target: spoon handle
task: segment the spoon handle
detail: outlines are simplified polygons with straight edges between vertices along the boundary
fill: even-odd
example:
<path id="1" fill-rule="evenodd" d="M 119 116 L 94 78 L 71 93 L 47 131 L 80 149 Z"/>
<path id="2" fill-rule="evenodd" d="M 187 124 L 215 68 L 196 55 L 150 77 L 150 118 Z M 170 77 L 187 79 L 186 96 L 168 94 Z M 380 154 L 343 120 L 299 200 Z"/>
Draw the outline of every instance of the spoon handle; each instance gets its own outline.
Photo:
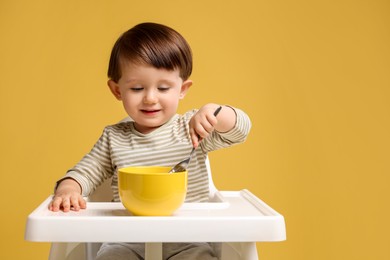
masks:
<path id="1" fill-rule="evenodd" d="M 216 110 L 215 109 L 214 116 L 217 116 L 220 111 L 221 111 L 222 107 L 223 106 L 219 106 Z"/>

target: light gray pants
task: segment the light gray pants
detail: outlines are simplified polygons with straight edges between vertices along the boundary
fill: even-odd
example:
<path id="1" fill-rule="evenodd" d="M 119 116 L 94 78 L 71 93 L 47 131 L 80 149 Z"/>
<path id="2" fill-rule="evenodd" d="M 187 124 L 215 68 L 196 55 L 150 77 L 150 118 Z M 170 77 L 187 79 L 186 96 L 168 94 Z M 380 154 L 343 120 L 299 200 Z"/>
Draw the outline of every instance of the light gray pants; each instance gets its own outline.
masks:
<path id="1" fill-rule="evenodd" d="M 214 247 L 209 243 L 203 242 L 205 243 L 163 243 L 163 259 L 166 260 L 212 260 L 216 260 L 218 259 L 216 250 L 220 251 L 220 244 L 213 243 Z M 103 243 L 99 251 L 98 251 L 96 260 L 144 260 L 145 244 L 143 243 Z"/>

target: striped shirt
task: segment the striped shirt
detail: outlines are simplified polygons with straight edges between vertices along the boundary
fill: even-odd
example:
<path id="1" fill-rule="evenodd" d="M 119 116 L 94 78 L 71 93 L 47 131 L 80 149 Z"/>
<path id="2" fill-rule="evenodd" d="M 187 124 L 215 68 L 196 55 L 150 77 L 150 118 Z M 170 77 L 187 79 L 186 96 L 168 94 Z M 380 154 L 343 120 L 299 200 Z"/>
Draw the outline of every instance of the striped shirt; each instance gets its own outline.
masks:
<path id="1" fill-rule="evenodd" d="M 144 135 L 136 130 L 132 121 L 127 121 L 106 127 L 101 136 L 89 153 L 84 156 L 80 162 L 67 172 L 66 177 L 70 177 L 76 180 L 81 186 L 83 196 L 89 196 L 105 179 L 113 177 L 111 186 L 114 194 L 114 201 L 120 201 L 118 190 L 118 182 L 117 173 L 118 169 L 130 166 L 172 166 L 188 157 L 193 146 L 189 134 L 189 120 L 198 110 L 192 110 L 182 115 L 176 115 L 168 122 L 152 132 Z M 208 175 L 205 162 L 207 157 L 208 152 L 227 147 L 245 141 L 251 126 L 250 118 L 241 110 L 234 108 L 237 116 L 236 123 L 233 129 L 227 132 L 221 133 L 216 131 L 212 132 L 208 138 L 202 140 L 199 147 L 195 152 L 188 167 L 188 187 L 187 191 L 186 202 L 203 202 L 208 200 L 209 192 L 209 184 Z"/>

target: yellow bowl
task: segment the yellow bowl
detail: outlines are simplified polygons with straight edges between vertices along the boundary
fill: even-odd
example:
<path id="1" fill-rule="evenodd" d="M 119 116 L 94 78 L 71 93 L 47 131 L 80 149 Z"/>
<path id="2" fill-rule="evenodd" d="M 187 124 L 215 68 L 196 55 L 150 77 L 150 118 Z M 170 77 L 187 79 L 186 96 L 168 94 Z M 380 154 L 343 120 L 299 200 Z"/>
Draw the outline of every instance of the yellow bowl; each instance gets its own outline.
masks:
<path id="1" fill-rule="evenodd" d="M 119 169 L 118 174 L 119 179 L 118 180 L 119 193 L 122 203 L 126 209 L 133 213 L 134 215 L 145 216 L 165 216 L 172 215 L 172 213 L 182 205 L 185 199 L 187 188 L 187 172 L 168 173 L 171 167 L 162 167 L 149 166 L 145 167 L 130 167 Z"/>

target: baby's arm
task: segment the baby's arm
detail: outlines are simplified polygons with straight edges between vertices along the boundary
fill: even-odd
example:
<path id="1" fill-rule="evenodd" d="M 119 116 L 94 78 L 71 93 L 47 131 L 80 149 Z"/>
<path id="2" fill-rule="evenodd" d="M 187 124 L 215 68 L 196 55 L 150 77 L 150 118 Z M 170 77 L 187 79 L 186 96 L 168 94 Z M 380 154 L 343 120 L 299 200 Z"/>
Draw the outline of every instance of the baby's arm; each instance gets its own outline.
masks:
<path id="1" fill-rule="evenodd" d="M 72 210 L 70 209 L 77 211 L 81 209 L 86 209 L 86 203 L 84 199 L 81 194 L 81 188 L 78 182 L 71 178 L 66 178 L 61 181 L 56 189 L 52 200 L 49 206 L 49 210 L 55 211 L 59 211 L 61 208 L 65 212 Z"/>
<path id="2" fill-rule="evenodd" d="M 214 116 L 214 112 L 220 105 L 210 103 L 200 108 L 198 112 L 192 117 L 189 123 L 190 130 L 190 134 L 194 147 L 198 146 L 201 139 L 207 138 L 211 133 L 211 132 L 215 130 L 219 132 L 227 132 L 231 130 L 235 126 L 236 120 L 236 114 L 232 107 L 226 106 L 222 106 L 221 110 L 217 116 Z"/>

